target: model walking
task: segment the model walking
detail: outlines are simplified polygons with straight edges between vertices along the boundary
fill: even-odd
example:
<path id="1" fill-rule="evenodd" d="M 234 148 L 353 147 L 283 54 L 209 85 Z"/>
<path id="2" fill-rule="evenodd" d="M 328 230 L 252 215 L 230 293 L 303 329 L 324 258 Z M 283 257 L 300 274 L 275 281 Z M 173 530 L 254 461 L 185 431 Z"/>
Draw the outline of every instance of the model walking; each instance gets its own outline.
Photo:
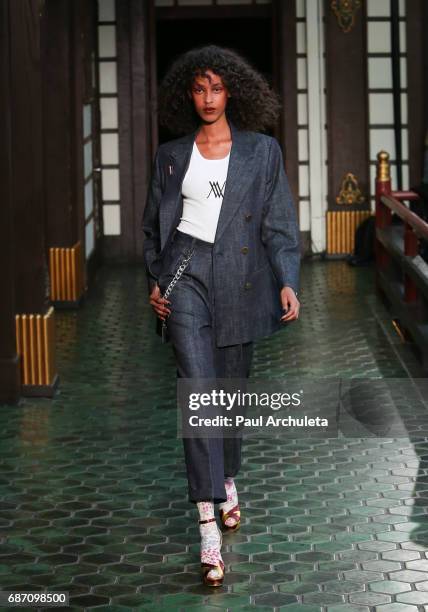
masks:
<path id="1" fill-rule="evenodd" d="M 247 61 L 231 50 L 210 45 L 187 52 L 174 62 L 161 84 L 159 99 L 159 120 L 171 130 L 186 135 L 161 145 L 157 150 L 149 192 L 143 217 L 144 257 L 149 280 L 150 302 L 172 344 L 179 378 L 248 378 L 251 366 L 253 341 L 279 330 L 284 324 L 298 318 L 300 304 L 297 298 L 300 261 L 300 242 L 296 214 L 284 168 L 280 146 L 276 139 L 258 132 L 273 125 L 278 115 L 279 102 L 265 80 Z M 198 505 L 201 540 L 201 563 L 205 585 L 216 586 L 222 585 L 225 569 L 221 554 L 221 535 L 214 513 L 214 504 L 218 502 L 223 532 L 239 529 L 241 516 L 234 479 L 241 464 L 241 438 L 219 439 L 183 439 L 190 500 Z"/>

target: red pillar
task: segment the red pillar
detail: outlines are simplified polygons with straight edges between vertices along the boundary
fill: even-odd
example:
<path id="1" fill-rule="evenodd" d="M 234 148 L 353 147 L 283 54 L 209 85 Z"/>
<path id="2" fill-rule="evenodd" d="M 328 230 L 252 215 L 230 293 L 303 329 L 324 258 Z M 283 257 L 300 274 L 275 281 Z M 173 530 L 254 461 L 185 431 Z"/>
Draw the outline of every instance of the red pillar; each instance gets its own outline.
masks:
<path id="1" fill-rule="evenodd" d="M 377 156 L 378 161 L 377 166 L 377 172 L 375 186 L 376 208 L 376 229 L 384 229 L 391 224 L 392 218 L 390 209 L 381 202 L 381 197 L 385 195 L 391 195 L 391 183 L 389 159 L 389 154 L 384 151 L 380 151 Z M 389 256 L 382 244 L 375 237 L 375 245 L 376 267 L 378 269 L 385 268 L 389 262 Z"/>

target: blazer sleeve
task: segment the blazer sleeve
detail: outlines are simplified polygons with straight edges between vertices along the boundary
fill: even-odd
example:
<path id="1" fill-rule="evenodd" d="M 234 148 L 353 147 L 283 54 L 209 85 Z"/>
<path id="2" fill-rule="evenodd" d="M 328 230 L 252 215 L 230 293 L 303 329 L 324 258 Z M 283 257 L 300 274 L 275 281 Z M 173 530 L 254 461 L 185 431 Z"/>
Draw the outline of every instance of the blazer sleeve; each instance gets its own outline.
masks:
<path id="1" fill-rule="evenodd" d="M 143 260 L 145 265 L 148 283 L 148 289 L 150 294 L 157 281 L 157 277 L 152 270 L 152 264 L 157 257 L 160 251 L 159 207 L 162 194 L 162 187 L 159 149 L 158 147 L 152 167 L 152 173 L 142 219 L 141 226 L 144 235 L 143 246 Z"/>
<path id="2" fill-rule="evenodd" d="M 272 137 L 268 161 L 266 186 L 261 229 L 261 239 L 266 249 L 268 257 L 281 290 L 285 286 L 290 286 L 296 293 L 299 289 L 301 249 L 300 236 L 296 212 L 288 180 L 284 168 L 283 158 L 280 146 L 276 139 Z"/>

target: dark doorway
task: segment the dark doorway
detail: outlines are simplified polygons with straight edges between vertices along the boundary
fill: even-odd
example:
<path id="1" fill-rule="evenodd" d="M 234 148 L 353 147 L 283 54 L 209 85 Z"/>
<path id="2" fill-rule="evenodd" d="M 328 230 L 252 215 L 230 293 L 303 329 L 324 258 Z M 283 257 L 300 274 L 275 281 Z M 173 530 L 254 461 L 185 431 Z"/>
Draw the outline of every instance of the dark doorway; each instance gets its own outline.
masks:
<path id="1" fill-rule="evenodd" d="M 157 77 L 159 83 L 165 74 L 169 66 L 179 54 L 200 45 L 215 44 L 231 48 L 246 57 L 265 77 L 272 86 L 273 79 L 273 68 L 272 27 L 270 15 L 262 16 L 256 15 L 237 18 L 220 18 L 212 17 L 208 18 L 164 19 L 157 17 L 156 31 Z M 161 143 L 176 137 L 159 125 L 159 142 Z"/>

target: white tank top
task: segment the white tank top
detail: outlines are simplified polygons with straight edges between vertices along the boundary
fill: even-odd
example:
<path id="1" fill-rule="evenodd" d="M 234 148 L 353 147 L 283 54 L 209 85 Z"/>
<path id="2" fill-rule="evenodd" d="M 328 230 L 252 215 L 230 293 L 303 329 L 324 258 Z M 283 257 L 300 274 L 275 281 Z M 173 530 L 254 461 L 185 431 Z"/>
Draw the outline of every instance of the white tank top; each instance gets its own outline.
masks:
<path id="1" fill-rule="evenodd" d="M 223 159 L 207 159 L 202 156 L 194 142 L 190 163 L 182 184 L 183 212 L 177 229 L 205 241 L 213 243 L 215 236 L 220 212 L 223 200 L 229 162 L 230 153 Z"/>

